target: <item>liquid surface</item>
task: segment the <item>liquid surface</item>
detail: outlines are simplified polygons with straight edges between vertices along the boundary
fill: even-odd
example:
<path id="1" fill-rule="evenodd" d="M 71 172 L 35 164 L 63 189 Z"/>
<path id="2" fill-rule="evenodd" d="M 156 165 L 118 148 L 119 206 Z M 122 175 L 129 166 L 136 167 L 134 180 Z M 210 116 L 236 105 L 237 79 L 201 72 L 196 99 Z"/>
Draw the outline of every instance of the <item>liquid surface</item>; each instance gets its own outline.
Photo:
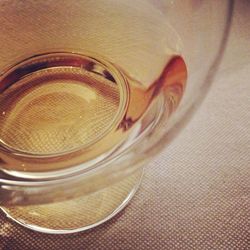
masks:
<path id="1" fill-rule="evenodd" d="M 47 163 L 46 171 L 58 163 L 58 167 L 63 166 L 63 162 L 67 162 L 68 166 L 93 159 L 115 147 L 125 141 L 134 125 L 141 121 L 159 95 L 163 94 L 166 103 L 164 111 L 170 114 L 177 106 L 183 94 L 187 75 L 186 67 L 182 58 L 178 56 L 173 57 L 163 70 L 158 79 L 146 88 L 110 63 L 100 58 L 74 53 L 63 53 L 59 52 L 40 55 L 27 59 L 12 67 L 0 77 L 0 157 L 5 163 L 6 168 L 14 168 L 32 171 L 37 163 L 43 169 L 42 165 Z M 146 128 L 150 119 L 145 118 L 141 124 Z M 55 155 L 62 155 L 61 159 Z"/>
<path id="2" fill-rule="evenodd" d="M 54 54 L 28 61 L 21 65 L 6 77 L 2 82 L 6 82 L 6 86 L 2 86 L 3 90 L 0 96 L 0 138 L 2 143 L 15 150 L 36 154 L 52 154 L 59 153 L 88 145 L 103 135 L 111 126 L 119 109 L 120 101 L 120 91 L 117 83 L 103 65 L 89 58 L 78 55 L 58 54 Z"/>

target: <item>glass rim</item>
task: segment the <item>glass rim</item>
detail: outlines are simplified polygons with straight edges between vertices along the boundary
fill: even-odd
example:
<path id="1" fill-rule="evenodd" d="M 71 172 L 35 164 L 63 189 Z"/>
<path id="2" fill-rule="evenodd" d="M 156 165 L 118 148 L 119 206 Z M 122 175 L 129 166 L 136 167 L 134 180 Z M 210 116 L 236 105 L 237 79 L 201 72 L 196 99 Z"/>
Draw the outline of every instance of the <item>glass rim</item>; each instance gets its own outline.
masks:
<path id="1" fill-rule="evenodd" d="M 134 161 L 138 163 L 144 160 L 143 154 L 150 154 L 152 158 L 159 150 L 167 145 L 174 138 L 193 116 L 195 110 L 197 110 L 207 93 L 216 74 L 225 50 L 230 30 L 234 8 L 234 0 L 227 0 L 227 6 L 224 29 L 220 41 L 220 46 L 216 54 L 217 55 L 210 66 L 208 72 L 203 81 L 202 88 L 195 99 L 185 110 L 183 115 L 176 120 L 173 114 L 169 119 L 168 123 L 172 125 L 164 135 L 156 142 L 148 147 L 146 150 L 140 152 L 141 153 Z M 5 169 L 0 169 L 0 185 L 23 187 L 45 187 L 45 186 L 61 184 L 79 179 L 87 178 L 90 176 L 97 175 L 110 168 L 112 162 L 109 160 L 100 164 L 94 165 L 89 168 L 83 169 L 79 165 L 77 170 L 64 174 L 51 178 L 38 177 L 34 178 L 20 177 L 10 174 L 12 172 Z M 113 161 L 118 160 L 127 153 L 136 149 L 138 142 L 128 147 L 114 158 L 110 159 Z M 119 168 L 123 170 L 123 171 L 128 168 L 127 164 Z M 69 167 L 69 170 L 76 168 L 74 167 Z M 163 143 L 167 139 L 168 143 Z M 56 171 L 55 175 L 60 172 Z M 58 171 L 64 171 L 64 169 Z M 47 172 L 51 174 L 51 171 Z"/>

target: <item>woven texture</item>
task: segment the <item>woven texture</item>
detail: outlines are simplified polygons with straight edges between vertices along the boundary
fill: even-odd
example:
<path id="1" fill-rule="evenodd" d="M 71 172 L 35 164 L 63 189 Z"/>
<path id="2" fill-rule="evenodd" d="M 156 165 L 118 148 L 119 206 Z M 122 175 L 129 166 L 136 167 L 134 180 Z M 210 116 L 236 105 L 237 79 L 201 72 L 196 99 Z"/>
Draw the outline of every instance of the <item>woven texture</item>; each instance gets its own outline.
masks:
<path id="1" fill-rule="evenodd" d="M 53 249 L 59 249 L 63 250 L 72 249 L 127 249 L 213 249 L 217 250 L 240 249 L 245 250 L 250 249 L 250 114 L 250 88 L 249 81 L 250 63 L 249 59 L 250 49 L 249 45 L 250 37 L 250 1 L 237 1 L 232 33 L 223 63 L 212 88 L 203 104 L 192 120 L 173 143 L 160 154 L 147 168 L 143 183 L 138 193 L 128 207 L 112 220 L 95 229 L 86 232 L 70 235 L 58 236 L 36 233 L 25 229 L 9 221 L 2 214 L 0 218 L 0 250 Z"/>
<path id="2" fill-rule="evenodd" d="M 82 70 L 76 71 L 69 67 L 36 72 L 28 76 L 17 83 L 17 87 L 13 86 L 0 97 L 0 113 L 4 113 L 7 115 L 0 117 L 0 135 L 2 140 L 11 147 L 22 151 L 46 154 L 56 153 L 79 147 L 92 142 L 110 127 L 119 107 L 119 90 L 117 85 L 113 85 L 99 77 Z M 104 84 L 106 91 L 103 91 Z"/>

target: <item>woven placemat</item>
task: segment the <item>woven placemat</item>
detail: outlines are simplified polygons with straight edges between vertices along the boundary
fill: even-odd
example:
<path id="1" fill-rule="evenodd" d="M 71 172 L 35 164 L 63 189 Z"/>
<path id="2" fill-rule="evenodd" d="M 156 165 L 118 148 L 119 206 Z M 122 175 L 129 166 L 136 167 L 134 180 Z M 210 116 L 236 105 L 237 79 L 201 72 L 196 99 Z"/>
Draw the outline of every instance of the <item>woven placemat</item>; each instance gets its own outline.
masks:
<path id="1" fill-rule="evenodd" d="M 72 249 L 127 249 L 207 249 L 226 249 L 250 249 L 250 114 L 249 110 L 250 104 L 249 98 L 250 94 L 249 76 L 250 68 L 249 54 L 250 28 L 249 22 L 250 4 L 248 0 L 236 1 L 236 10 L 230 42 L 220 71 L 211 90 L 202 106 L 186 128 L 171 145 L 167 148 L 146 168 L 145 175 L 141 188 L 128 207 L 112 220 L 92 230 L 71 235 L 47 235 L 30 231 L 19 226 L 0 215 L 0 250 L 23 250 L 30 249 L 34 250 L 57 249 L 63 250 Z"/>

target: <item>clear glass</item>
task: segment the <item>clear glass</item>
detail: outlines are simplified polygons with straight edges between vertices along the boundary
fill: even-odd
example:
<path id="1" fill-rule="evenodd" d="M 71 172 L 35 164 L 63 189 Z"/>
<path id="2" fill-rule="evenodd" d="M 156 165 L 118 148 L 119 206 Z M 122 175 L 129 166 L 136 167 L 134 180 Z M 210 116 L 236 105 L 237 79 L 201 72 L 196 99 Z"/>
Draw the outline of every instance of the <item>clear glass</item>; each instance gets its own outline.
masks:
<path id="1" fill-rule="evenodd" d="M 0 207 L 7 216 L 20 224 L 37 231 L 48 233 L 73 233 L 91 228 L 104 222 L 119 212 L 130 200 L 139 186 L 145 164 L 170 142 L 189 119 L 204 97 L 215 74 L 226 44 L 233 8 L 233 1 L 167 0 L 155 0 L 121 1 L 114 0 L 82 1 L 18 1 L 0 0 L 1 39 L 0 46 Z"/>

